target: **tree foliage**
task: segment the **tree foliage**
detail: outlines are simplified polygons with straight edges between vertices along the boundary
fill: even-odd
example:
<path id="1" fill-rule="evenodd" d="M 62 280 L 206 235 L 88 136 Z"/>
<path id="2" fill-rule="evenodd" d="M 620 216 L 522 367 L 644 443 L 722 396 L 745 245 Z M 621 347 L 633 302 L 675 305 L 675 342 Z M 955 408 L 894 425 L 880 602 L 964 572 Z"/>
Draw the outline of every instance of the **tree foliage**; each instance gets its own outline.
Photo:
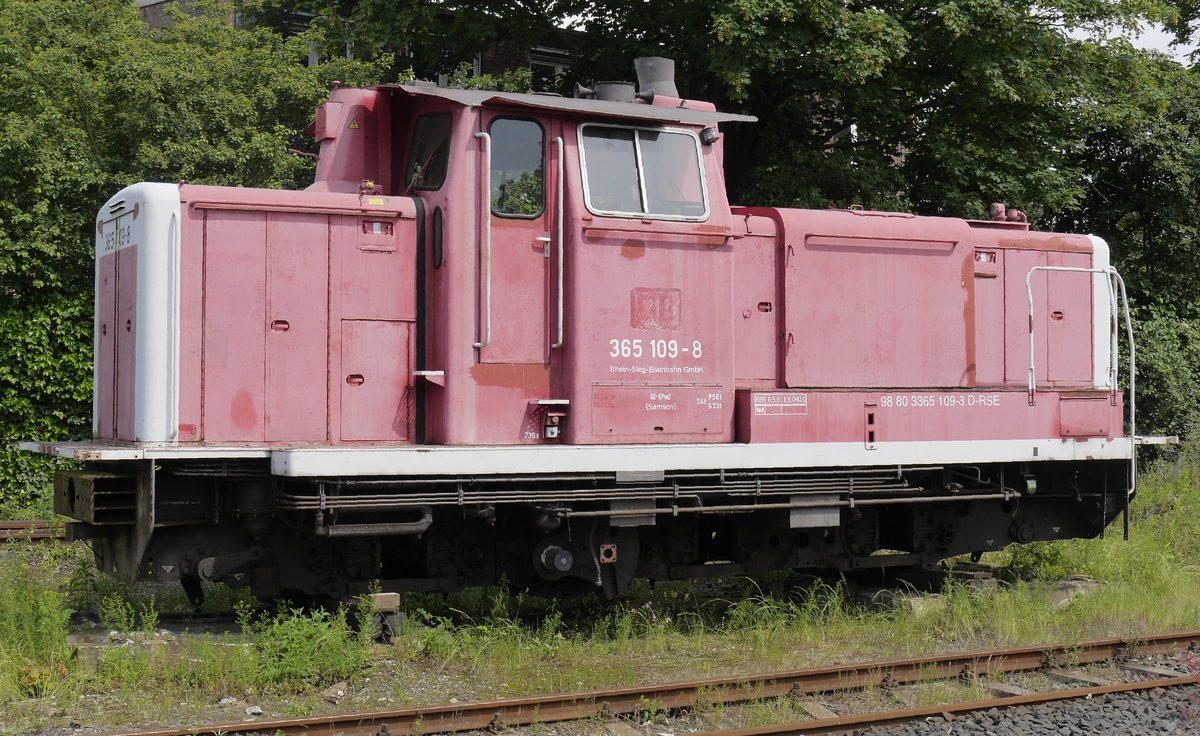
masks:
<path id="1" fill-rule="evenodd" d="M 1115 260 L 1139 303 L 1160 313 L 1173 313 L 1185 317 L 1200 317 L 1200 210 L 1195 203 L 1200 200 L 1200 82 L 1195 73 L 1164 60 L 1155 60 L 1142 67 L 1144 74 L 1135 83 L 1139 89 L 1156 91 L 1154 95 L 1142 95 L 1143 108 L 1118 114 L 1094 130 L 1073 158 L 1072 167 L 1081 170 L 1080 183 L 1086 186 L 1077 201 L 1056 214 L 1053 223 L 1056 228 L 1097 233 L 1111 242 Z"/>
<path id="2" fill-rule="evenodd" d="M 836 1 L 735 0 L 731 2 L 592 3 L 589 18 L 622 36 L 621 53 L 592 56 L 610 72 L 636 54 L 659 53 L 679 59 L 683 90 L 758 115 L 760 124 L 738 133 L 732 196 L 741 201 L 799 206 L 860 204 L 905 209 L 928 214 L 982 214 L 987 203 L 1000 199 L 1034 214 L 1070 202 L 1080 193 L 1077 179 L 1066 159 L 1084 137 L 1080 109 L 1098 101 L 1090 93 L 1100 82 L 1092 56 L 1106 45 L 1071 38 L 1068 29 L 1126 27 L 1162 11 L 1150 3 L 1085 1 L 1044 3 L 1001 0 L 896 0 L 867 4 Z"/>
<path id="3" fill-rule="evenodd" d="M 869 4 L 827 0 L 666 0 L 651 3 L 622 0 L 561 0 L 545 3 L 487 1 L 467 3 L 426 0 L 242 0 L 247 16 L 280 27 L 294 22 L 296 9 L 313 14 L 309 38 L 329 54 L 349 47 L 360 58 L 387 53 L 429 78 L 499 41 L 528 49 L 561 24 L 574 23 L 584 32 L 559 36 L 575 57 L 567 86 L 579 79 L 629 79 L 634 56 L 666 55 L 677 60 L 678 84 L 683 94 L 759 116 L 760 124 L 729 130 L 727 169 L 733 201 L 800 206 L 864 204 L 934 214 L 982 214 L 989 201 L 1002 200 L 1036 215 L 1069 205 L 1081 196 L 1080 172 L 1071 159 L 1088 133 L 1093 106 L 1102 106 L 1110 44 L 1071 36 L 1134 28 L 1142 21 L 1168 18 L 1170 8 L 1157 0 L 888 0 Z"/>
<path id="4" fill-rule="evenodd" d="M 1145 433 L 1195 435 L 1200 426 L 1200 214 L 1195 204 L 1200 198 L 1200 83 L 1195 72 L 1163 58 L 1125 48 L 1124 54 L 1110 54 L 1105 60 L 1115 87 L 1104 96 L 1106 104 L 1092 110 L 1097 120 L 1080 148 L 1071 154 L 1071 167 L 1080 172 L 1081 196 L 1049 217 L 1054 229 L 1098 234 L 1110 244 L 1113 262 L 1125 279 L 1135 308 L 1138 378 L 1139 426 Z"/>
<path id="5" fill-rule="evenodd" d="M 180 14 L 169 28 L 151 32 L 128 0 L 0 0 L 0 329 L 0 432 L 6 439 L 86 437 L 90 430 L 92 297 L 94 216 L 100 205 L 122 187 L 142 179 L 275 187 L 302 186 L 311 175 L 311 161 L 286 154 L 286 148 L 304 146 L 298 135 L 333 78 L 362 83 L 376 81 L 383 66 L 342 61 L 312 70 L 302 64 L 309 50 L 302 39 L 286 40 L 267 30 L 234 30 L 218 7 L 191 18 Z M 40 489 L 38 463 L 14 452 L 0 453 L 0 476 L 8 493 L 0 493 L 0 501 L 19 504 L 35 497 Z"/>

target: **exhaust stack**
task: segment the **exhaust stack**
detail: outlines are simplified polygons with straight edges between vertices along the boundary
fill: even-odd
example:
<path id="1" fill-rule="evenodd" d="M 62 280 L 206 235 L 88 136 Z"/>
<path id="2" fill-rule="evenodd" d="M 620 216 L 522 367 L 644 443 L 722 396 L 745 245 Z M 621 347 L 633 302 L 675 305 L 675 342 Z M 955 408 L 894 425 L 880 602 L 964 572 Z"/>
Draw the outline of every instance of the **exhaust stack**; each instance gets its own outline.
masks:
<path id="1" fill-rule="evenodd" d="M 661 57 L 638 57 L 634 61 L 639 87 L 639 97 L 650 98 L 654 95 L 679 98 L 679 93 L 674 82 L 675 72 L 675 65 L 673 59 Z"/>

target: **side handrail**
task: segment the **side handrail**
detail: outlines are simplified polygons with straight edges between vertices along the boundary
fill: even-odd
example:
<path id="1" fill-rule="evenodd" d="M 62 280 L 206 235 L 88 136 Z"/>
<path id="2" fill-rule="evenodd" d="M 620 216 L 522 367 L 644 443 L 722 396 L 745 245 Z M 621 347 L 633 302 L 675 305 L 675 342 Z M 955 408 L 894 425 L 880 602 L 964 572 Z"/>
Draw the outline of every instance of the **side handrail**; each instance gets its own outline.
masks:
<path id="1" fill-rule="evenodd" d="M 1028 317 L 1029 331 L 1028 343 L 1029 357 L 1029 368 L 1028 399 L 1031 406 L 1035 403 L 1036 385 L 1034 325 L 1034 305 L 1031 278 L 1035 271 L 1079 272 L 1106 275 L 1108 284 L 1110 312 L 1110 374 L 1111 390 L 1115 396 L 1118 390 L 1119 355 L 1118 350 L 1119 317 L 1118 309 L 1123 310 L 1129 356 L 1129 435 L 1131 442 L 1136 443 L 1136 348 L 1129 305 L 1124 280 L 1112 265 L 1101 268 L 1089 268 L 1054 266 L 1033 266 L 1026 275 L 1026 285 L 1029 313 Z M 1133 493 L 1136 488 L 1136 456 L 1131 461 L 1129 494 Z"/>
<path id="2" fill-rule="evenodd" d="M 564 341 L 564 180 L 564 146 L 562 137 L 554 137 L 553 142 L 556 146 L 556 184 L 555 201 L 557 272 L 557 327 L 556 340 L 549 346 L 553 349 L 562 348 Z"/>
<path id="3" fill-rule="evenodd" d="M 486 132 L 476 132 L 474 136 L 483 140 L 484 166 L 481 177 L 483 186 L 482 207 L 482 214 L 484 221 L 482 230 L 484 242 L 484 278 L 482 299 L 484 312 L 484 331 L 482 340 L 473 343 L 474 348 L 483 348 L 490 344 L 491 334 L 491 297 L 492 275 L 491 261 L 492 249 L 490 188 L 491 156 L 491 136 Z"/>

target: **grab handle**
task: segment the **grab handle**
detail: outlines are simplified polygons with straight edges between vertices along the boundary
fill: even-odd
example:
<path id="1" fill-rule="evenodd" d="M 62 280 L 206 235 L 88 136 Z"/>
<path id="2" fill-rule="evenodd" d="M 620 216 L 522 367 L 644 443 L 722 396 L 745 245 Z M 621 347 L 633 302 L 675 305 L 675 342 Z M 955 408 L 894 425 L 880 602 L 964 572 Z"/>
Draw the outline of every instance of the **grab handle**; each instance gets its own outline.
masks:
<path id="1" fill-rule="evenodd" d="M 483 188 L 482 207 L 482 213 L 484 220 L 482 231 L 484 254 L 484 276 L 482 301 L 484 312 L 484 331 L 482 340 L 474 342 L 473 346 L 477 348 L 484 348 L 490 343 L 491 335 L 491 290 L 492 278 L 491 259 L 492 245 L 490 191 L 491 149 L 491 138 L 487 132 L 475 132 L 474 137 L 483 139 L 483 148 L 485 163 L 481 176 Z"/>
<path id="2" fill-rule="evenodd" d="M 556 178 L 555 211 L 557 251 L 557 327 L 556 338 L 550 347 L 554 349 L 561 348 L 564 342 L 564 189 L 564 159 L 563 138 L 556 137 L 552 140 L 556 146 L 557 157 L 556 162 Z"/>

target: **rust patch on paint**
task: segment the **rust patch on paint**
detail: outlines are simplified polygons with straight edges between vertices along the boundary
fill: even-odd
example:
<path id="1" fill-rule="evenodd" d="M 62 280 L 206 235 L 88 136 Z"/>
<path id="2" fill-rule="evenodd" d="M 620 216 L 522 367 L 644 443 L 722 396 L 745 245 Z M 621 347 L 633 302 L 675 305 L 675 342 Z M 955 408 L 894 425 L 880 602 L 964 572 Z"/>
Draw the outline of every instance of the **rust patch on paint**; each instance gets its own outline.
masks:
<path id="1" fill-rule="evenodd" d="M 249 389 L 242 388 L 234 395 L 230 407 L 230 417 L 232 422 L 237 429 L 248 430 L 255 428 L 258 423 L 258 418 L 254 403 L 253 397 Z"/>
<path id="2" fill-rule="evenodd" d="M 645 254 L 646 247 L 644 241 L 633 239 L 625 241 L 621 248 L 621 255 L 625 258 L 630 260 L 635 259 L 642 258 Z"/>
<path id="3" fill-rule="evenodd" d="M 550 376 L 548 367 L 543 364 L 481 363 L 470 368 L 470 375 L 477 385 L 495 387 L 523 389 L 532 393 L 545 393 L 549 391 Z"/>
<path id="4" fill-rule="evenodd" d="M 1033 237 L 1025 238 L 1001 239 L 997 241 L 997 247 L 1036 251 L 1093 253 L 1091 241 L 1083 236 L 1055 235 L 1054 236 L 1038 238 Z"/>

